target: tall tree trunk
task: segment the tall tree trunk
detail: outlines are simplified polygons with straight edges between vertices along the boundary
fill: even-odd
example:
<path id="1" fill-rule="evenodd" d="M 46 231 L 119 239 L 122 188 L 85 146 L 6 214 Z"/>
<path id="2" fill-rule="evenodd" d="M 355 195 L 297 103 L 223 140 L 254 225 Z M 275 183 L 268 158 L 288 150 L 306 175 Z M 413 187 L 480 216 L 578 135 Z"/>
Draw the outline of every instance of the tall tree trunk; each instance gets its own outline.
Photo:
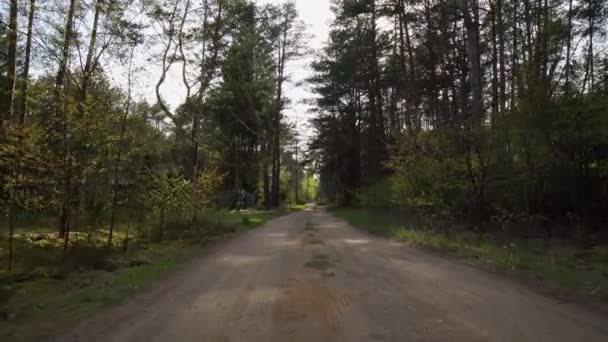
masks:
<path id="1" fill-rule="evenodd" d="M 299 170 L 298 169 L 299 165 L 298 156 L 298 136 L 296 136 L 295 139 L 295 173 L 294 171 L 295 177 L 294 187 L 295 199 L 295 203 L 297 206 L 298 202 L 299 194 L 298 195 L 299 189 L 298 174 Z"/>
<path id="2" fill-rule="evenodd" d="M 269 142 L 264 142 L 262 151 L 263 155 L 263 183 L 264 205 L 266 208 L 270 208 L 272 204 L 271 202 L 270 175 L 269 166 L 268 155 L 270 151 L 269 146 Z"/>
<path id="3" fill-rule="evenodd" d="M 61 97 L 64 89 L 72 35 L 74 14 L 77 0 L 70 0 L 70 5 L 68 10 L 64 35 L 58 69 L 55 81 L 55 113 L 56 119 L 60 121 L 63 136 L 64 162 L 64 175 L 63 184 L 64 190 L 59 223 L 59 236 L 65 236 L 69 228 L 70 205 L 71 197 L 71 181 L 72 176 L 71 167 L 71 159 L 69 143 L 69 133 L 67 109 L 63 104 L 67 101 Z M 65 247 L 67 249 L 67 241 Z"/>
<path id="4" fill-rule="evenodd" d="M 17 58 L 17 42 L 18 20 L 18 0 L 10 0 L 10 8 L 8 32 L 8 49 L 7 72 L 7 80 L 8 84 L 7 86 L 8 108 L 5 119 L 6 123 L 10 125 L 10 121 L 14 119 L 15 105 L 16 70 Z"/>
<path id="5" fill-rule="evenodd" d="M 532 41 L 532 26 L 531 7 L 530 0 L 524 0 L 524 12 L 525 16 L 524 20 L 525 24 L 525 39 L 523 42 L 524 48 L 522 49 L 524 60 L 527 61 L 531 60 L 532 50 L 533 52 Z"/>
<path id="6" fill-rule="evenodd" d="M 571 56 L 572 32 L 573 6 L 573 0 L 569 0 L 568 10 L 567 17 L 568 15 L 567 36 L 566 56 L 565 73 L 565 94 L 568 98 L 570 94 L 570 84 L 571 60 L 570 62 Z"/>
<path id="7" fill-rule="evenodd" d="M 191 178 L 195 191 L 198 184 L 200 161 L 199 151 L 200 147 L 199 134 L 201 113 L 204 95 L 208 90 L 217 66 L 220 46 L 220 36 L 221 28 L 220 21 L 222 17 L 222 2 L 218 0 L 218 6 L 217 15 L 215 19 L 215 28 L 212 39 L 212 53 L 210 62 L 206 57 L 207 49 L 207 44 L 206 37 L 208 29 L 209 7 L 208 0 L 204 0 L 203 5 L 204 14 L 203 15 L 203 38 L 199 78 L 200 86 L 197 99 L 198 108 L 189 108 L 192 112 L 192 128 L 191 137 L 192 149 L 191 153 L 192 163 Z M 186 73 L 186 62 L 184 54 L 182 50 L 182 56 L 184 57 L 183 76 L 184 84 L 188 85 L 187 103 L 189 102 L 190 94 L 190 87 L 187 80 Z M 182 34 L 183 27 L 190 5 L 188 0 L 182 20 L 182 26 L 180 29 L 180 49 L 182 49 Z M 194 208 L 191 221 L 194 225 L 197 220 L 197 212 Z"/>
<path id="8" fill-rule="evenodd" d="M 278 50 L 277 81 L 276 103 L 275 106 L 273 134 L 273 159 L 272 182 L 272 190 L 273 206 L 278 207 L 280 204 L 280 183 L 281 161 L 280 151 L 281 119 L 281 114 L 283 107 L 283 90 L 284 76 L 286 57 L 286 51 L 288 28 L 287 16 L 283 25 L 281 37 L 279 41 Z"/>
<path id="9" fill-rule="evenodd" d="M 518 23 L 518 1 L 513 1 L 512 36 L 513 42 L 512 41 L 511 72 L 511 83 L 510 106 L 511 110 L 515 109 L 517 92 L 515 91 L 518 87 L 518 66 L 519 54 L 518 39 L 519 35 L 517 21 Z"/>
<path id="10" fill-rule="evenodd" d="M 35 15 L 36 5 L 36 0 L 30 0 L 30 3 L 28 17 L 28 25 L 26 42 L 24 64 L 22 77 L 21 84 L 21 110 L 19 118 L 19 123 L 21 126 L 24 125 L 28 114 L 28 97 L 29 75 L 33 30 L 33 23 Z"/>
<path id="11" fill-rule="evenodd" d="M 405 42 L 405 25 L 406 25 L 403 0 L 398 0 L 397 5 L 398 24 L 397 28 L 399 37 L 398 41 L 399 53 L 399 62 L 402 74 L 402 76 L 399 80 L 399 87 L 401 91 L 398 95 L 404 97 L 406 102 L 405 109 L 405 117 L 406 129 L 411 133 L 411 115 L 412 115 L 410 99 L 407 97 L 411 94 L 408 86 L 408 70 L 406 61 Z"/>
<path id="12" fill-rule="evenodd" d="M 593 13 L 593 9 L 590 8 L 589 11 L 589 34 L 588 55 L 587 60 L 587 64 L 586 79 L 589 79 L 589 86 L 588 88 L 591 93 L 594 88 L 594 51 L 593 44 L 595 28 L 595 13 Z M 589 7 L 593 6 L 592 5 L 592 1 L 589 2 Z"/>
<path id="13" fill-rule="evenodd" d="M 470 79 L 472 94 L 471 110 L 472 119 L 475 126 L 481 125 L 483 120 L 483 102 L 481 77 L 482 79 L 480 46 L 479 37 L 479 7 L 478 0 L 472 0 L 472 4 L 473 18 L 471 15 L 469 4 L 469 0 L 461 0 L 461 6 L 464 18 L 464 22 L 467 33 L 467 46 L 470 68 Z"/>
<path id="14" fill-rule="evenodd" d="M 369 86 L 370 116 L 370 130 L 371 130 L 369 142 L 369 166 L 367 183 L 371 186 L 371 182 L 379 177 L 381 172 L 382 146 L 381 142 L 384 141 L 384 130 L 382 104 L 382 98 L 379 83 L 380 74 L 378 64 L 377 38 L 376 9 L 375 0 L 371 0 L 370 33 L 369 43 L 371 56 L 369 64 L 370 73 L 368 82 Z"/>
<path id="15" fill-rule="evenodd" d="M 541 64 L 542 62 L 541 75 L 542 92 L 543 99 L 547 99 L 549 95 L 550 87 L 550 81 L 548 78 L 549 49 L 549 9 L 548 0 L 544 0 L 542 15 L 543 19 L 542 30 L 542 53 Z"/>
<path id="16" fill-rule="evenodd" d="M 81 111 L 84 110 L 88 93 L 88 89 L 91 78 L 95 68 L 94 61 L 97 39 L 97 34 L 99 21 L 99 17 L 101 12 L 102 4 L 102 0 L 97 0 L 96 2 L 93 22 L 87 55 L 83 72 L 83 79 L 81 89 L 81 100 L 80 105 Z"/>
<path id="17" fill-rule="evenodd" d="M 493 127 L 498 115 L 500 98 L 499 97 L 499 80 L 498 71 L 499 67 L 498 54 L 497 31 L 497 25 L 496 6 L 494 3 L 490 3 L 492 7 L 490 12 L 491 14 L 492 27 L 491 31 L 492 47 L 492 98 L 491 105 L 492 109 L 491 116 L 491 123 Z"/>
<path id="18" fill-rule="evenodd" d="M 498 54 L 499 56 L 500 72 L 499 81 L 499 92 L 500 104 L 499 108 L 502 115 L 504 115 L 506 108 L 506 72 L 505 49 L 505 36 L 503 12 L 503 0 L 497 0 L 496 5 L 497 33 L 498 42 L 499 50 Z"/>
<path id="19" fill-rule="evenodd" d="M 411 106 L 410 109 L 412 112 L 410 115 L 410 125 L 414 126 L 413 125 L 415 121 L 416 125 L 416 130 L 420 129 L 419 119 L 417 117 L 417 112 L 419 103 L 419 99 L 417 95 L 416 90 L 417 76 L 415 66 L 416 68 L 413 49 L 409 28 L 409 22 L 405 21 L 405 13 L 403 13 L 404 21 L 404 28 L 405 38 L 408 56 L 409 76 L 409 85 L 408 92 L 410 99 Z M 401 0 L 403 5 L 405 0 Z M 414 116 L 412 121 L 412 115 Z"/>
<path id="20" fill-rule="evenodd" d="M 118 172 L 123 150 L 122 147 L 126 131 L 126 125 L 129 113 L 130 112 L 131 98 L 132 64 L 135 47 L 132 47 L 129 62 L 127 81 L 128 87 L 127 94 L 127 98 L 124 111 L 121 122 L 120 138 L 117 145 L 117 153 L 114 164 L 113 173 L 113 181 L 111 215 L 109 233 L 108 242 L 108 246 L 112 245 L 113 234 L 118 200 L 118 192 L 119 188 L 118 185 L 119 181 Z"/>
<path id="21" fill-rule="evenodd" d="M 192 117 L 191 146 L 192 147 L 190 161 L 191 159 L 190 172 L 191 173 L 185 172 L 194 186 L 198 177 L 198 139 L 197 139 L 199 123 L 198 116 L 198 112 L 193 107 L 191 96 L 192 85 L 188 79 L 187 71 L 188 65 L 188 60 L 184 51 L 184 42 L 185 38 L 184 29 L 190 9 L 191 0 L 187 0 L 185 6 L 183 14 L 181 17 L 179 28 L 177 35 L 178 42 L 177 45 L 180 53 L 182 66 L 182 81 L 186 89 L 184 108 L 186 112 L 190 112 Z M 203 36 L 204 38 L 206 33 L 207 7 L 206 1 L 203 7 L 204 11 L 203 30 Z M 204 60 L 205 54 L 205 40 L 203 37 L 203 51 L 202 56 Z M 196 185 L 193 189 L 192 206 L 195 202 L 194 195 L 196 191 Z M 195 210 L 193 210 L 192 223 L 196 222 L 196 217 Z"/>

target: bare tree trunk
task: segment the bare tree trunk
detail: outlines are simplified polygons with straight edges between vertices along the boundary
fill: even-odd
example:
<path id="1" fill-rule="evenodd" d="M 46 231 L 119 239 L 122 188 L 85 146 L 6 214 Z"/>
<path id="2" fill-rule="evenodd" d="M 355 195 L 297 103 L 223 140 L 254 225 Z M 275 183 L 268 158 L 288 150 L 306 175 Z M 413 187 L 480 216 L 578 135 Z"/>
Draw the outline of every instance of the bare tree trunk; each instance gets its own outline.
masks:
<path id="1" fill-rule="evenodd" d="M 273 206 L 277 207 L 280 206 L 280 182 L 281 160 L 280 151 L 281 119 L 281 115 L 283 104 L 283 94 L 284 72 L 286 58 L 287 30 L 288 32 L 287 21 L 285 21 L 278 47 L 277 83 L 276 104 L 274 119 L 273 136 L 273 159 L 272 182 L 272 190 Z"/>
<path id="2" fill-rule="evenodd" d="M 297 206 L 298 202 L 298 194 L 299 190 L 298 175 L 298 168 L 299 164 L 298 157 L 298 137 L 296 134 L 295 141 L 295 170 L 294 175 L 295 173 L 295 183 L 294 187 L 295 197 L 295 203 Z"/>
<path id="3" fill-rule="evenodd" d="M 368 69 L 367 82 L 369 101 L 370 129 L 370 133 L 368 141 L 368 147 L 369 151 L 368 156 L 368 170 L 367 185 L 371 185 L 371 182 L 379 177 L 382 171 L 382 165 L 381 161 L 383 152 L 382 143 L 384 140 L 384 128 L 382 104 L 382 98 L 379 85 L 379 81 L 380 75 L 378 65 L 376 9 L 376 1 L 372 0 L 370 11 L 370 33 L 369 42 L 371 59 L 368 63 Z"/>
<path id="4" fill-rule="evenodd" d="M 81 100 L 79 104 L 81 111 L 83 111 L 85 106 L 87 97 L 90 80 L 94 71 L 94 58 L 97 40 L 97 34 L 99 21 L 99 17 L 101 12 L 102 4 L 102 0 L 97 0 L 96 2 L 93 22 L 87 55 L 83 72 L 83 79 L 81 87 Z"/>
<path id="5" fill-rule="evenodd" d="M 541 60 L 542 64 L 541 73 L 542 92 L 543 99 L 545 99 L 549 96 L 550 81 L 548 78 L 549 46 L 549 11 L 548 0 L 544 0 L 543 10 L 542 15 L 543 19 L 542 38 L 542 56 Z"/>
<path id="6" fill-rule="evenodd" d="M 263 185 L 264 201 L 264 205 L 267 209 L 272 205 L 271 200 L 270 178 L 269 169 L 268 154 L 270 151 L 269 146 L 269 142 L 264 142 L 262 151 L 263 153 Z"/>
<path id="7" fill-rule="evenodd" d="M 57 75 L 55 82 L 55 117 L 60 120 L 63 132 L 64 162 L 64 196 L 60 214 L 59 231 L 59 236 L 65 236 L 66 240 L 64 248 L 67 249 L 67 233 L 69 229 L 69 221 L 70 211 L 72 171 L 71 168 L 71 159 L 69 143 L 69 135 L 67 107 L 61 105 L 66 103 L 62 97 L 62 93 L 64 89 L 65 82 L 73 27 L 74 15 L 77 0 L 71 0 L 67 15 L 67 19 L 64 32 L 64 36 Z"/>
<path id="8" fill-rule="evenodd" d="M 594 51 L 593 44 L 595 28 L 595 14 L 592 13 L 592 10 L 590 10 L 589 21 L 589 40 L 588 53 L 587 68 L 587 72 L 589 79 L 589 90 L 591 93 L 594 89 Z M 591 7 L 591 1 L 589 5 Z"/>
<path id="9" fill-rule="evenodd" d="M 32 41 L 33 29 L 33 23 L 35 14 L 36 6 L 36 0 L 30 0 L 29 12 L 28 17 L 28 25 L 26 43 L 24 64 L 22 78 L 21 83 L 21 110 L 19 118 L 19 123 L 21 126 L 24 125 L 28 114 L 28 95 L 29 77 L 29 73 L 31 54 Z"/>
<path id="10" fill-rule="evenodd" d="M 195 184 L 197 180 L 198 164 L 198 141 L 197 136 L 199 123 L 197 111 L 192 106 L 191 92 L 192 86 L 191 86 L 187 76 L 187 70 L 188 62 L 183 48 L 184 42 L 184 28 L 190 8 L 190 0 L 187 0 L 181 20 L 178 36 L 178 46 L 181 57 L 182 65 L 182 81 L 186 89 L 185 107 L 186 111 L 190 111 L 192 116 L 192 120 L 191 143 L 192 147 L 190 181 Z M 207 13 L 206 1 L 204 9 L 203 38 L 205 34 Z M 196 215 L 193 209 L 192 223 L 196 222 Z M 194 192 L 196 192 L 196 187 L 193 187 Z M 192 203 L 194 206 L 194 197 Z M 204 48 L 203 50 L 203 57 L 204 55 Z"/>
<path id="11" fill-rule="evenodd" d="M 176 45 L 172 54 L 170 56 L 170 51 L 173 45 L 173 41 L 176 35 L 174 26 L 178 8 L 179 0 L 175 0 L 172 12 L 169 17 L 168 28 L 169 38 L 164 47 L 162 59 L 161 74 L 155 86 L 155 93 L 157 102 L 164 114 L 172 120 L 176 119 L 175 117 L 162 98 L 160 91 L 161 87 L 166 80 L 167 74 L 175 59 L 173 56 L 175 56 L 178 46 Z"/>
<path id="12" fill-rule="evenodd" d="M 129 61 L 128 76 L 127 82 L 128 86 L 127 100 L 125 106 L 125 108 L 121 122 L 120 137 L 118 143 L 118 148 L 113 171 L 113 196 L 111 210 L 111 216 L 108 241 L 108 246 L 112 246 L 112 241 L 115 221 L 117 202 L 118 204 L 118 185 L 119 181 L 118 176 L 118 172 L 123 150 L 122 147 L 126 130 L 126 124 L 130 110 L 131 98 L 131 90 L 132 86 L 131 82 L 132 76 L 132 69 L 133 55 L 135 50 L 135 46 L 133 46 L 131 52 Z"/>
<path id="13" fill-rule="evenodd" d="M 499 101 L 500 103 L 499 95 L 498 58 L 497 30 L 496 5 L 491 2 L 492 7 L 490 12 L 491 14 L 492 27 L 491 31 L 492 47 L 492 94 L 491 106 L 492 110 L 491 115 L 491 123 L 493 127 L 498 116 L 499 106 Z"/>
<path id="14" fill-rule="evenodd" d="M 505 48 L 505 32 L 503 20 L 503 0 L 497 0 L 496 5 L 497 29 L 497 33 L 499 49 L 499 58 L 500 70 L 499 83 L 500 95 L 499 93 L 500 101 L 500 112 L 504 115 L 506 108 L 507 99 L 506 98 L 506 71 Z"/>
<path id="15" fill-rule="evenodd" d="M 7 72 L 8 90 L 7 88 L 8 102 L 8 111 L 5 118 L 6 123 L 9 124 L 13 119 L 15 108 L 15 97 L 16 77 L 17 49 L 18 11 L 18 0 L 10 0 L 10 10 L 8 32 L 8 49 Z"/>
<path id="16" fill-rule="evenodd" d="M 399 57 L 400 65 L 402 73 L 402 79 L 400 83 L 400 87 L 404 93 L 399 95 L 406 97 L 405 115 L 406 129 L 411 133 L 411 115 L 412 115 L 410 99 L 408 97 L 410 93 L 409 89 L 406 88 L 408 84 L 408 70 L 406 61 L 405 42 L 405 29 L 406 21 L 405 23 L 404 5 L 403 0 L 398 0 L 397 7 L 398 5 L 398 23 L 399 45 Z"/>
<path id="17" fill-rule="evenodd" d="M 411 106 L 410 109 L 412 112 L 410 115 L 410 125 L 414 126 L 414 122 L 416 123 L 415 127 L 417 131 L 420 128 L 419 121 L 417 117 L 418 101 L 418 97 L 416 92 L 416 88 L 417 77 L 416 73 L 414 55 L 410 34 L 409 28 L 409 24 L 406 20 L 404 23 L 404 29 L 407 51 L 408 55 L 409 75 L 409 81 L 410 85 L 408 93 L 409 93 Z M 411 115 L 415 115 L 412 121 Z M 405 12 L 403 15 L 405 19 Z M 404 1 L 401 0 L 403 5 Z"/>
<path id="18" fill-rule="evenodd" d="M 472 0 L 472 8 L 474 20 L 471 15 L 469 5 L 469 0 L 461 0 L 461 6 L 464 17 L 464 21 L 467 34 L 467 44 L 470 67 L 470 79 L 472 94 L 471 111 L 472 109 L 472 117 L 474 125 L 481 125 L 483 120 L 483 106 L 482 87 L 481 80 L 482 76 L 481 65 L 481 58 L 479 38 L 479 7 L 478 0 Z"/>
<path id="19" fill-rule="evenodd" d="M 567 39 L 566 53 L 565 76 L 565 94 L 568 98 L 570 94 L 570 89 L 571 55 L 572 33 L 572 27 L 573 5 L 573 0 L 569 0 L 568 11 L 568 15 L 567 13 L 568 18 Z"/>
<path id="20" fill-rule="evenodd" d="M 512 32 L 513 38 L 511 62 L 511 83 L 510 106 L 511 110 L 515 109 L 516 99 L 517 94 L 516 90 L 518 85 L 517 84 L 519 78 L 518 73 L 518 61 L 519 57 L 518 44 L 518 27 L 517 23 L 518 19 L 518 1 L 513 1 L 513 25 Z"/>
<path id="21" fill-rule="evenodd" d="M 524 10 L 525 16 L 524 21 L 526 25 L 525 28 L 525 39 L 522 45 L 525 45 L 525 48 L 522 49 L 523 55 L 524 60 L 530 60 L 533 48 L 532 47 L 532 27 L 531 8 L 530 0 L 524 0 Z"/>

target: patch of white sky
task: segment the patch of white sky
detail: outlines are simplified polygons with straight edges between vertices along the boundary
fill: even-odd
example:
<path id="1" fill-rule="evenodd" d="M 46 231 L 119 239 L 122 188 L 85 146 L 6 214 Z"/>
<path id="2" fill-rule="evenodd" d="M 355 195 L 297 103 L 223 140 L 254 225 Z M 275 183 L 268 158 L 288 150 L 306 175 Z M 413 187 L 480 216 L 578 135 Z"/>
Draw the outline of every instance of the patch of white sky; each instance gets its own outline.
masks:
<path id="1" fill-rule="evenodd" d="M 286 122 L 295 126 L 301 140 L 306 141 L 312 134 L 312 130 L 309 125 L 309 120 L 313 115 L 310 106 L 303 102 L 315 96 L 305 81 L 313 74 L 310 65 L 315 51 L 322 48 L 327 39 L 330 25 L 333 15 L 330 6 L 330 0 L 297 0 L 296 4 L 300 19 L 304 21 L 307 27 L 307 38 L 305 44 L 312 52 L 309 56 L 291 62 L 286 66 L 290 81 L 285 85 L 285 96 L 290 99 L 290 104 L 283 112 Z M 154 48 L 146 48 L 140 47 L 136 50 L 135 64 L 141 68 L 136 74 L 134 88 L 134 96 L 145 99 L 151 103 L 156 103 L 155 87 L 161 73 L 161 66 L 150 62 Z M 167 77 L 161 88 L 161 95 L 165 101 L 173 110 L 185 101 L 186 89 L 182 80 L 182 65 L 176 62 L 168 72 Z M 114 81 L 125 88 L 126 62 L 121 64 L 116 61 L 111 61 L 109 66 L 112 70 Z M 255 0 L 258 4 L 262 5 L 271 3 L 280 4 L 290 0 Z"/>

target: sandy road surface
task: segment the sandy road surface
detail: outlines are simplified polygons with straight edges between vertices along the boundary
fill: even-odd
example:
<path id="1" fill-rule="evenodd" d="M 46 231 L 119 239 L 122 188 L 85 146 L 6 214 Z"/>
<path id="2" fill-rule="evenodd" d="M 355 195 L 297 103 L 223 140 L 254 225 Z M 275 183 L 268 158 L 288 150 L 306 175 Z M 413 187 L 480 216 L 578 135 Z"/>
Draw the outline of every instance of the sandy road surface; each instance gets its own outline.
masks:
<path id="1" fill-rule="evenodd" d="M 125 305 L 84 323 L 60 341 L 222 341 L 265 341 L 536 341 L 608 341 L 608 317 L 536 293 L 519 284 L 467 265 L 461 261 L 454 261 L 357 231 L 320 208 L 294 213 L 274 220 L 262 227 L 219 245 L 146 293 L 135 298 Z"/>

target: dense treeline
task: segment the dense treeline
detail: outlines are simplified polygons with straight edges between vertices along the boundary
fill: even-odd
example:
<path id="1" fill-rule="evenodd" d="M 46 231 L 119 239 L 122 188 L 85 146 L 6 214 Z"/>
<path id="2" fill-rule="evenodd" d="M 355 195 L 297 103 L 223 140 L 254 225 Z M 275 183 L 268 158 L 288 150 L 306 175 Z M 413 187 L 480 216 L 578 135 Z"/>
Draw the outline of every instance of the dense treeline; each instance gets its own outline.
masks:
<path id="1" fill-rule="evenodd" d="M 566 226 L 583 237 L 593 237 L 605 224 L 608 196 L 608 56 L 605 51 L 608 16 L 608 2 L 601 0 L 424 0 L 339 0 L 333 2 L 336 17 L 327 44 L 314 63 L 318 118 L 313 121 L 317 135 L 311 147 L 320 165 L 321 189 L 327 199 L 341 203 L 414 208 L 428 215 L 467 218 L 483 231 L 490 220 L 506 223 L 524 223 L 551 236 L 553 226 Z"/>
<path id="2" fill-rule="evenodd" d="M 103 230 L 109 246 L 113 244 L 115 226 L 126 220 L 144 222 L 152 234 L 162 238 L 165 226 L 175 221 L 185 226 L 196 224 L 206 208 L 213 208 L 220 191 L 244 189 L 257 195 L 261 204 L 274 208 L 288 201 L 299 201 L 293 193 L 305 187 L 306 173 L 301 163 L 294 161 L 294 130 L 283 122 L 282 113 L 288 101 L 282 89 L 289 80 L 288 64 L 302 55 L 303 24 L 299 20 L 293 3 L 260 6 L 249 0 L 151 0 L 137 1 L 74 0 L 66 1 L 42 0 L 12 1 L 0 5 L 0 87 L 0 211 L 8 231 L 8 248 L 0 248 L 11 266 L 14 226 L 24 227 L 34 222 L 53 222 L 66 250 L 70 248 L 70 232 Z M 179 70 L 187 92 L 184 104 L 173 110 L 161 94 L 170 70 Z M 155 85 L 155 102 L 151 104 L 141 98 L 142 74 Z"/>

